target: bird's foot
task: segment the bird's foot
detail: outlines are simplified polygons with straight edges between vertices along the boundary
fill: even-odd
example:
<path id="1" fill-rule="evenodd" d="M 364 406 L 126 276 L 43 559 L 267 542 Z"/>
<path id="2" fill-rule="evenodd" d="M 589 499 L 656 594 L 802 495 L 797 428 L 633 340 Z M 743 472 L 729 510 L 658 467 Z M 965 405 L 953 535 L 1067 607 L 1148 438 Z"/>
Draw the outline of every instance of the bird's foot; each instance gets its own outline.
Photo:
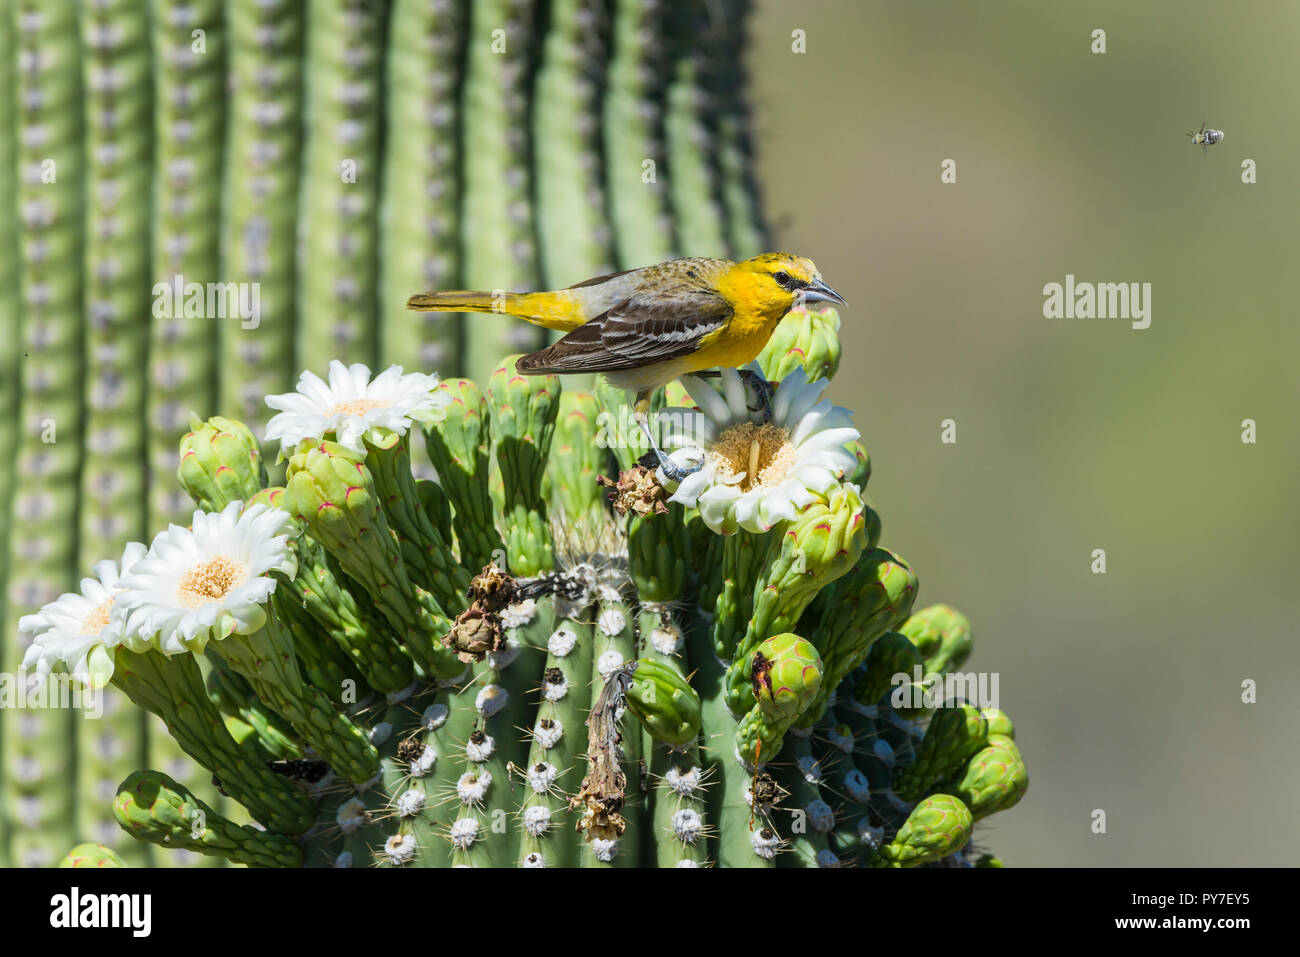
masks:
<path id="1" fill-rule="evenodd" d="M 680 465 L 676 463 L 656 446 L 647 452 L 638 460 L 638 464 L 646 468 L 659 470 L 667 482 L 674 483 L 679 483 L 690 475 L 700 471 L 704 464 L 704 455 L 690 457 L 687 463 Z"/>
<path id="2" fill-rule="evenodd" d="M 772 418 L 772 400 L 775 390 L 775 386 L 758 371 L 746 368 L 737 370 L 747 390 L 747 411 L 760 413 L 760 422 L 768 422 Z M 721 369 L 711 369 L 696 372 L 692 374 L 704 378 L 721 378 Z M 752 393 L 752 403 L 748 400 Z"/>

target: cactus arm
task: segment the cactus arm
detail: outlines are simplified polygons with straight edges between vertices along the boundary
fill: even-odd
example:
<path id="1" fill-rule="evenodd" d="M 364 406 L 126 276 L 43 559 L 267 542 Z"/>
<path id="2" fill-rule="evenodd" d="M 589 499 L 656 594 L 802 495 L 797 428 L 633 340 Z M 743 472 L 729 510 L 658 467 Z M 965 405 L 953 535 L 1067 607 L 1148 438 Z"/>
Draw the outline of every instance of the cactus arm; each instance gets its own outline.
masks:
<path id="1" fill-rule="evenodd" d="M 470 5 L 465 74 L 461 100 L 460 139 L 466 146 L 462 167 L 463 189 L 460 222 L 464 282 L 469 289 L 519 291 L 536 287 L 537 275 L 531 204 L 530 134 L 527 118 L 527 91 L 533 56 L 533 4 L 527 0 L 479 0 Z M 505 352 L 532 351 L 544 342 L 542 330 L 504 317 L 495 316 L 470 322 L 466 327 L 464 373 L 484 381 Z"/>
<path id="2" fill-rule="evenodd" d="M 175 301 L 175 277 L 180 276 L 185 284 L 217 281 L 219 269 L 219 232 L 211 226 L 220 220 L 223 153 L 211 145 L 222 141 L 226 110 L 224 59 L 225 35 L 222 0 L 157 0 L 151 15 L 154 83 L 154 166 L 156 170 L 152 225 L 152 279 L 155 284 L 155 314 L 150 325 L 148 419 L 150 442 L 150 527 L 156 529 L 189 519 L 188 500 L 171 479 L 176 469 L 176 436 L 183 432 L 189 416 L 211 410 L 216 392 L 217 323 L 186 317 L 184 287 L 179 302 Z M 195 49 L 200 40 L 191 35 L 200 30 L 203 53 Z M 162 287 L 172 287 L 165 296 L 159 296 Z"/>
<path id="3" fill-rule="evenodd" d="M 460 194 L 457 172 L 461 146 L 457 137 L 459 95 L 465 51 L 467 10 L 464 2 L 429 3 L 424 0 L 395 0 L 391 7 L 386 59 L 384 166 L 381 203 L 379 316 L 381 363 L 455 375 L 461 371 L 462 316 L 450 313 L 415 313 L 404 309 L 407 298 L 416 291 L 453 288 L 460 282 L 460 253 L 457 242 Z"/>
<path id="4" fill-rule="evenodd" d="M 137 839 L 168 847 L 178 847 L 204 854 L 219 856 L 235 863 L 261 867 L 296 867 L 302 863 L 302 849 L 292 838 L 251 827 L 234 824 L 198 798 L 185 786 L 157 771 L 141 771 L 131 774 L 119 787 L 113 810 L 120 825 Z"/>
<path id="5" fill-rule="evenodd" d="M 257 0 L 230 0 L 226 3 L 228 116 L 221 241 L 221 273 L 228 289 L 257 289 L 256 309 L 243 310 L 244 300 L 232 304 L 229 291 L 224 315 L 207 314 L 207 321 L 219 329 L 218 408 L 244 419 L 261 435 L 270 413 L 262 397 L 287 390 L 293 377 L 295 310 L 295 234 L 298 210 L 299 151 L 302 123 L 302 71 L 303 4 Z"/>
<path id="6" fill-rule="evenodd" d="M 718 154 L 728 241 L 736 259 L 758 255 L 770 246 L 768 230 L 763 218 L 761 197 L 755 174 L 755 162 L 752 135 L 752 112 L 745 94 L 744 57 L 720 55 L 713 59 L 712 90 L 717 106 L 714 114 L 717 127 Z M 752 5 L 750 0 L 726 0 L 720 32 L 720 49 L 724 51 L 749 49 L 745 28 Z"/>
<path id="7" fill-rule="evenodd" d="M 380 173 L 378 155 L 382 16 L 377 5 L 348 3 L 343 0 L 314 0 L 303 5 L 306 30 L 303 118 L 308 132 L 302 152 L 300 214 L 298 228 L 296 368 L 322 370 L 334 359 L 373 365 L 378 359 L 375 321 L 377 213 Z"/>

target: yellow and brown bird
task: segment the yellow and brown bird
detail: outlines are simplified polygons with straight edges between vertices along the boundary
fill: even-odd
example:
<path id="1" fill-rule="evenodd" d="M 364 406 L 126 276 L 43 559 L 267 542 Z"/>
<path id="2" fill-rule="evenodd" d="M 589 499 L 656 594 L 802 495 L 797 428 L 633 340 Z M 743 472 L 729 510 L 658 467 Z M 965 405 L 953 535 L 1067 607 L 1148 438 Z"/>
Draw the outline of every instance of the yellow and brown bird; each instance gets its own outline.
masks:
<path id="1" fill-rule="evenodd" d="M 516 369 L 523 374 L 604 374 L 614 385 L 635 391 L 636 418 L 658 452 L 646 421 L 652 392 L 679 377 L 713 368 L 745 366 L 757 357 L 784 315 L 798 302 L 845 301 L 826 284 L 811 259 L 784 253 L 767 253 L 739 262 L 721 259 L 687 258 L 597 277 L 561 290 L 534 293 L 434 292 L 411 296 L 407 308 L 420 311 L 504 313 L 566 334 L 552 345 L 519 358 Z"/>

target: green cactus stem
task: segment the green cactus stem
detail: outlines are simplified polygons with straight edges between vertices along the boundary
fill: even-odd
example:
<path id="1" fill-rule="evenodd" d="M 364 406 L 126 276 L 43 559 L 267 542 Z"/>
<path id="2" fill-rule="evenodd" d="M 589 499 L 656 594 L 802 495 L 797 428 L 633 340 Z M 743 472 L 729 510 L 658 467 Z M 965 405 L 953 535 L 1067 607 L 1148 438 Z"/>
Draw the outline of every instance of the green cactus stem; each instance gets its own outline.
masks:
<path id="1" fill-rule="evenodd" d="M 227 730 L 221 716 L 208 697 L 194 656 L 186 654 L 167 656 L 153 650 L 138 653 L 119 646 L 112 682 L 139 707 L 159 717 L 166 725 L 166 732 L 185 753 L 220 779 L 222 789 L 268 827 L 287 834 L 301 833 L 311 826 L 315 816 L 310 800 L 296 792 L 284 778 L 277 777 L 238 746 Z"/>

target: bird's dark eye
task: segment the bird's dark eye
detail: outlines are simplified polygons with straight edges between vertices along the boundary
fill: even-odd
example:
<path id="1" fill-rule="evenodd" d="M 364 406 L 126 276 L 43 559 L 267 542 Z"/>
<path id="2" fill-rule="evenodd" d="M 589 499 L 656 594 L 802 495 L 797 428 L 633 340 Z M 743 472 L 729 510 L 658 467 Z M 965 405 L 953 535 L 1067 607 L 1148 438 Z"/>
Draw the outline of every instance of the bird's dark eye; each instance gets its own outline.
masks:
<path id="1" fill-rule="evenodd" d="M 791 280 L 789 274 L 783 271 L 779 271 L 773 274 L 773 277 L 776 282 L 783 287 L 788 286 Z"/>

